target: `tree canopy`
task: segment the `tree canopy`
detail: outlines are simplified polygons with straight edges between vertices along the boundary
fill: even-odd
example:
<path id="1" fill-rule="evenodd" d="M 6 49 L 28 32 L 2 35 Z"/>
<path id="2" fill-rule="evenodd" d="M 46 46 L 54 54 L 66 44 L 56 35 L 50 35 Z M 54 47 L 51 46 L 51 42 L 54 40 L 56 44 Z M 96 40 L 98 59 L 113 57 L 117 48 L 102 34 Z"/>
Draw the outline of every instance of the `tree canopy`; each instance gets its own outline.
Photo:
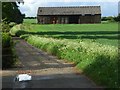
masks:
<path id="1" fill-rule="evenodd" d="M 6 21 L 7 23 L 14 22 L 18 24 L 23 22 L 23 19 L 25 15 L 21 13 L 16 2 L 2 2 L 2 20 Z"/>
<path id="2" fill-rule="evenodd" d="M 107 21 L 116 22 L 120 22 L 120 14 L 117 15 L 119 16 L 116 16 L 112 17 L 114 16 L 102 17 L 101 20 L 103 21 Z"/>
<path id="3" fill-rule="evenodd" d="M 118 16 L 114 18 L 115 21 L 120 22 L 120 13 Z"/>

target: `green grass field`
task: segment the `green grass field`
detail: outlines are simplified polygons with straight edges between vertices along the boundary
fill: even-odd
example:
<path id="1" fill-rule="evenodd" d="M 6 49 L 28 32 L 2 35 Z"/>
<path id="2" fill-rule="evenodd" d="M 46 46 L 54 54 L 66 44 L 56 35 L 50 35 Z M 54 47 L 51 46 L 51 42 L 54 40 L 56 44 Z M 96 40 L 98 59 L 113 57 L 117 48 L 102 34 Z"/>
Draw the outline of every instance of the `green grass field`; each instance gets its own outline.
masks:
<path id="1" fill-rule="evenodd" d="M 90 41 L 91 43 L 91 41 L 103 44 L 115 46 L 118 46 L 118 23 L 110 23 L 94 24 L 49 24 L 45 25 L 31 24 L 29 23 L 35 23 L 36 20 L 34 19 L 31 20 L 27 19 L 26 21 L 25 19 L 25 24 L 30 24 L 25 28 L 31 32 L 33 32 L 37 34 L 38 35 L 44 35 L 46 37 L 52 37 L 62 39 L 67 39 L 75 41 L 78 41 L 82 39 L 83 40 L 88 42 Z"/>
<path id="2" fill-rule="evenodd" d="M 43 25 L 32 23 L 32 20 L 25 20 L 27 21 L 20 25 L 14 26 L 11 30 L 10 32 L 12 36 L 13 35 L 19 36 L 24 39 L 29 43 L 34 46 L 47 52 L 53 55 L 56 55 L 58 58 L 63 59 L 74 62 L 75 63 L 77 68 L 83 71 L 83 73 L 87 75 L 89 77 L 99 85 L 107 87 L 120 87 L 119 85 L 118 76 L 118 46 L 118 33 L 120 34 L 120 32 L 118 32 L 118 25 L 117 23 L 111 23 L 91 24 L 47 24 Z"/>
<path id="3" fill-rule="evenodd" d="M 24 23 L 30 23 L 28 24 L 37 23 L 37 20 L 35 19 L 24 19 Z"/>

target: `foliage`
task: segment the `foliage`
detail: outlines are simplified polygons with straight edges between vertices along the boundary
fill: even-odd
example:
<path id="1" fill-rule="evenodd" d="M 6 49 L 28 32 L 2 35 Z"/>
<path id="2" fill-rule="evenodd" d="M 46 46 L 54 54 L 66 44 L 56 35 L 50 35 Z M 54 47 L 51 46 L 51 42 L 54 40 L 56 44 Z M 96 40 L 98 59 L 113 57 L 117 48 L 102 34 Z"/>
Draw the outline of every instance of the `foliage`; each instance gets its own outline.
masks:
<path id="1" fill-rule="evenodd" d="M 102 17 L 101 20 L 103 21 L 107 21 L 108 20 L 107 17 Z"/>
<path id="2" fill-rule="evenodd" d="M 106 18 L 109 20 L 107 21 L 114 22 L 115 22 L 114 17 L 110 16 Z"/>
<path id="3" fill-rule="evenodd" d="M 17 24 L 13 22 L 12 22 L 8 24 L 6 21 L 3 21 L 1 24 L 2 28 L 2 32 L 6 32 L 6 33 L 10 31 L 11 28 L 15 25 Z"/>
<path id="4" fill-rule="evenodd" d="M 12 40 L 8 33 L 2 33 L 2 46 L 3 48 L 8 47 L 10 47 L 12 42 Z"/>
<path id="5" fill-rule="evenodd" d="M 8 23 L 7 25 L 7 22 L 3 22 L 1 23 L 2 27 L 2 32 L 9 32 L 10 31 L 10 27 Z"/>
<path id="6" fill-rule="evenodd" d="M 10 28 L 16 25 L 16 23 L 12 22 L 9 23 Z"/>
<path id="7" fill-rule="evenodd" d="M 15 62 L 16 62 L 15 57 L 13 53 L 13 46 L 12 48 L 13 44 L 11 36 L 10 37 L 8 33 L 2 33 L 2 69 L 4 69 L 9 68 L 14 66 Z"/>
<path id="8" fill-rule="evenodd" d="M 117 16 L 111 17 L 113 16 L 106 17 L 102 17 L 101 20 L 104 21 L 115 22 L 119 22 L 120 20 L 120 14 Z"/>
<path id="9" fill-rule="evenodd" d="M 106 17 L 102 17 L 102 19 L 100 20 L 104 21 L 115 22 L 114 17 L 110 16 Z"/>
<path id="10" fill-rule="evenodd" d="M 25 19 L 36 19 L 38 17 L 25 17 Z"/>
<path id="11" fill-rule="evenodd" d="M 2 20 L 6 21 L 7 23 L 14 22 L 18 24 L 23 22 L 24 15 L 21 14 L 20 10 L 19 10 L 17 5 L 16 2 L 2 2 Z"/>
<path id="12" fill-rule="evenodd" d="M 11 34 L 9 35 L 15 36 L 19 36 L 23 34 L 25 34 L 24 28 L 23 25 L 19 24 L 19 25 L 14 26 L 16 27 L 12 27 L 9 33 Z"/>
<path id="13" fill-rule="evenodd" d="M 116 17 L 114 17 L 114 20 L 118 22 L 120 22 L 120 14 Z"/>
<path id="14" fill-rule="evenodd" d="M 93 78 L 93 80 L 98 82 L 101 85 L 105 85 L 109 87 L 118 87 L 118 71 L 117 67 L 118 57 L 118 51 L 116 47 L 108 46 L 109 45 L 104 45 L 96 43 L 89 43 L 82 41 L 76 42 L 72 42 L 68 40 L 64 39 L 64 40 L 55 39 L 51 38 L 47 38 L 33 35 L 31 35 L 25 40 L 34 46 L 54 55 L 57 55 L 59 58 L 72 61 L 76 63 L 77 67 L 81 69 L 87 75 Z"/>

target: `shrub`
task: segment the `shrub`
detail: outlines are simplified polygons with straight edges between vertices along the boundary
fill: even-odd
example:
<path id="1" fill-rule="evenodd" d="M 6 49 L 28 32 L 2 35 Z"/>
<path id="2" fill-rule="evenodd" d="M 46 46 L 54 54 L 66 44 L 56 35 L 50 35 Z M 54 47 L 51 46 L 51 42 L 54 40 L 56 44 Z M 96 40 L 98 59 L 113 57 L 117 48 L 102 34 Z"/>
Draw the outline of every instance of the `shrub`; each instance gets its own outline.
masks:
<path id="1" fill-rule="evenodd" d="M 18 36 L 18 37 L 24 34 L 25 34 L 29 33 L 25 31 L 24 28 L 25 28 L 24 25 L 20 24 L 18 25 L 17 25 L 11 28 L 10 32 L 9 32 L 11 36 Z"/>
<path id="2" fill-rule="evenodd" d="M 2 33 L 2 46 L 3 48 L 10 47 L 12 43 L 12 40 L 8 33 Z"/>
<path id="3" fill-rule="evenodd" d="M 2 32 L 9 32 L 10 31 L 10 27 L 8 23 L 7 25 L 7 22 L 3 21 L 5 22 L 2 22 L 1 26 L 2 24 Z"/>
<path id="4" fill-rule="evenodd" d="M 21 30 L 21 24 L 17 25 L 11 28 L 10 33 L 10 35 L 15 36 L 20 36 L 22 32 L 23 32 L 25 31 Z"/>
<path id="5" fill-rule="evenodd" d="M 15 26 L 17 24 L 13 22 L 10 22 L 9 25 L 11 27 Z"/>
<path id="6" fill-rule="evenodd" d="M 13 44 L 11 36 L 10 37 L 8 33 L 2 33 L 2 69 L 4 69 L 9 68 L 14 66 L 16 61 L 15 58 L 15 56 L 13 52 L 13 45 L 12 47 Z"/>

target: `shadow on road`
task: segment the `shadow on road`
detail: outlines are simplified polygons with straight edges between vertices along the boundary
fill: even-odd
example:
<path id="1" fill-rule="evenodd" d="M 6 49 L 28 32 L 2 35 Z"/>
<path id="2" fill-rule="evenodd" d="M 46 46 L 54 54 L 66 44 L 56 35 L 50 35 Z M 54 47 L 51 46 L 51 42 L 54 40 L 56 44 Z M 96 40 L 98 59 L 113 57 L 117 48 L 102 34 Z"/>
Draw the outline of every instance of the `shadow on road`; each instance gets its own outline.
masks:
<path id="1" fill-rule="evenodd" d="M 34 75 L 33 74 L 32 79 L 31 81 L 21 82 L 15 82 L 14 79 L 15 76 L 11 76 L 3 77 L 2 87 L 5 88 L 10 88 L 14 90 L 18 89 L 33 88 L 97 88 L 96 90 L 98 90 L 98 88 L 100 89 L 101 90 L 100 87 L 99 87 L 96 86 L 91 80 L 87 80 L 85 76 L 81 75 L 78 75 L 69 73 L 67 74 L 60 74 L 44 75 Z"/>

